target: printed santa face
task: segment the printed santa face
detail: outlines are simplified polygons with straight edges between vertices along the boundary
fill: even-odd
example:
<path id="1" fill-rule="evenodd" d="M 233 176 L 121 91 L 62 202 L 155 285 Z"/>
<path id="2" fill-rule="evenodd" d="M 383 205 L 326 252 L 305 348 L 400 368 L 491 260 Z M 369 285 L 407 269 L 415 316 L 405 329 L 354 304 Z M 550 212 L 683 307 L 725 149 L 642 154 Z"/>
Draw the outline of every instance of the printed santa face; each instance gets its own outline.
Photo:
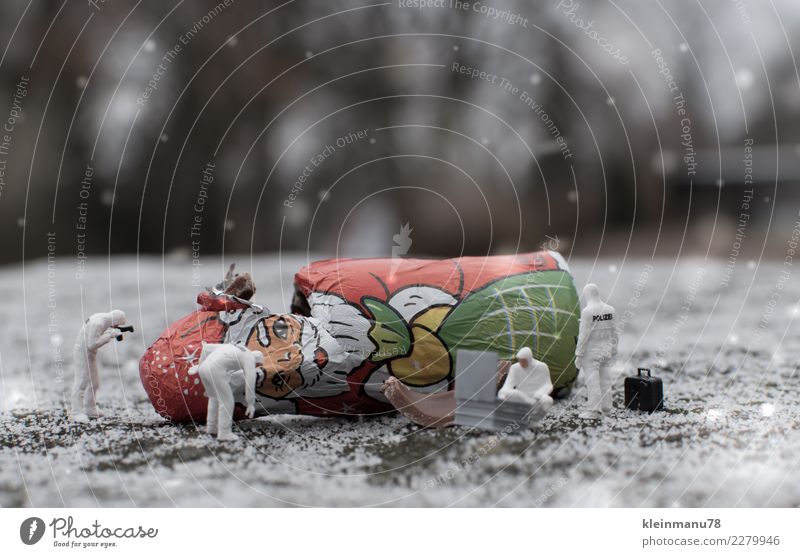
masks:
<path id="1" fill-rule="evenodd" d="M 247 343 L 249 349 L 259 351 L 264 354 L 264 363 L 265 377 L 257 391 L 260 395 L 276 399 L 292 396 L 310 397 L 335 395 L 347 389 L 346 376 L 352 368 L 342 369 L 339 354 L 344 349 L 325 331 L 320 329 L 313 319 L 293 315 L 285 314 L 268 316 L 257 321 L 250 331 Z M 337 355 L 337 363 L 332 362 L 328 351 Z"/>
<path id="2" fill-rule="evenodd" d="M 303 326 L 298 319 L 290 315 L 272 315 L 258 321 L 251 331 L 247 344 L 249 350 L 258 350 L 264 354 L 264 363 L 265 377 L 257 392 L 262 395 L 277 399 L 284 397 L 303 385 L 303 378 L 300 372 L 300 367 L 303 361 L 302 344 L 302 332 Z"/>

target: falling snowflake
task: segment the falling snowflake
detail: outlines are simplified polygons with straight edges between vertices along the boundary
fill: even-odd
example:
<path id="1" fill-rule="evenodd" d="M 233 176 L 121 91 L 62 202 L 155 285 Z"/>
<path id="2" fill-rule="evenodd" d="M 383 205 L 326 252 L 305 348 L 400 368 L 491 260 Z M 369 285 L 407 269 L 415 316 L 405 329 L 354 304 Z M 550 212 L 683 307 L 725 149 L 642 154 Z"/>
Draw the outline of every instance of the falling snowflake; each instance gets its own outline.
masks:
<path id="1" fill-rule="evenodd" d="M 737 86 L 741 89 L 746 89 L 750 88 L 753 84 L 755 79 L 753 73 L 749 69 L 743 68 L 735 72 L 735 79 Z"/>

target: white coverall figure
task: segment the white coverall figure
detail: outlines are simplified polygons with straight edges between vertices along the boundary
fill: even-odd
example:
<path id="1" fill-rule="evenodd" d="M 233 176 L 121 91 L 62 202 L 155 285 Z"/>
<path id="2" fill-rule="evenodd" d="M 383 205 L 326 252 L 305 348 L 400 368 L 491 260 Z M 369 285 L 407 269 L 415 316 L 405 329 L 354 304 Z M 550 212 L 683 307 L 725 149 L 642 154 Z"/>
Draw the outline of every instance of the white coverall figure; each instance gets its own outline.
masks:
<path id="1" fill-rule="evenodd" d="M 535 359 L 530 348 L 524 347 L 516 354 L 518 362 L 512 365 L 503 386 L 498 393 L 498 399 L 526 403 L 533 407 L 530 419 L 541 419 L 554 404 L 550 394 L 553 388 L 548 367 L 545 363 Z"/>
<path id="2" fill-rule="evenodd" d="M 247 406 L 246 413 L 251 419 L 255 413 L 255 392 L 257 376 L 256 367 L 263 365 L 263 354 L 258 351 L 251 351 L 242 346 L 230 344 L 204 344 L 198 365 L 190 370 L 190 374 L 199 373 L 208 397 L 207 424 L 206 428 L 208 433 L 216 436 L 221 441 L 233 441 L 239 437 L 231 432 L 235 403 L 235 399 L 231 383 L 237 381 L 237 375 L 243 372 L 245 395 Z"/>
<path id="3" fill-rule="evenodd" d="M 99 386 L 99 377 L 97 365 L 97 353 L 100 348 L 122 333 L 116 328 L 125 324 L 126 316 L 121 310 L 113 310 L 107 313 L 98 313 L 91 315 L 79 331 L 74 348 L 74 380 L 72 392 L 72 420 L 79 422 L 88 422 L 90 418 L 95 418 L 99 416 L 96 406 L 96 397 Z"/>
<path id="4" fill-rule="evenodd" d="M 575 355 L 576 366 L 584 375 L 588 390 L 588 408 L 580 415 L 585 418 L 595 418 L 612 410 L 610 369 L 617 355 L 618 333 L 616 329 L 615 309 L 601 300 L 597 286 L 593 284 L 587 284 L 583 291 L 586 306 L 581 313 L 578 341 Z"/>

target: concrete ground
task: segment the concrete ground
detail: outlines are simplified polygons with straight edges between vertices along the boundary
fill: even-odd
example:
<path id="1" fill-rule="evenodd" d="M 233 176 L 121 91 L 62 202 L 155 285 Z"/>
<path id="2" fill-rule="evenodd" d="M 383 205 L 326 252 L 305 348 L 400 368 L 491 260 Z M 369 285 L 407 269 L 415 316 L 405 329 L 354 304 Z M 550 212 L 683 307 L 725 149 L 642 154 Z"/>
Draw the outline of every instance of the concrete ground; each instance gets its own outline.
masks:
<path id="1" fill-rule="evenodd" d="M 794 355 L 800 353 L 800 280 L 781 281 L 781 264 L 738 261 L 728 284 L 724 263 L 692 260 L 570 261 L 579 288 L 590 279 L 600 285 L 620 314 L 623 327 L 613 415 L 598 423 L 577 418 L 586 392 L 582 384 L 533 429 L 513 436 L 458 430 L 421 430 L 397 414 L 369 420 L 276 416 L 240 424 L 243 441 L 220 445 L 194 426 L 169 424 L 155 414 L 138 380 L 138 357 L 167 324 L 194 309 L 191 261 L 179 257 L 91 259 L 82 282 L 75 280 L 75 263 L 59 259 L 50 270 L 44 260 L 0 269 L 0 284 L 5 292 L 0 342 L 0 506 L 348 506 L 800 506 L 800 486 L 794 479 L 800 471 L 800 384 Z M 99 404 L 106 416 L 88 426 L 74 426 L 65 419 L 65 397 L 71 381 L 71 345 L 83 316 L 111 306 L 125 309 L 137 332 L 103 351 Z M 277 311 L 287 310 L 293 272 L 307 262 L 304 257 L 243 257 L 238 259 L 240 269 L 253 268 L 259 288 L 257 299 Z M 651 416 L 620 409 L 622 378 L 638 365 L 649 365 L 665 382 L 667 410 Z M 215 283 L 223 266 L 205 261 L 199 271 L 201 284 Z"/>

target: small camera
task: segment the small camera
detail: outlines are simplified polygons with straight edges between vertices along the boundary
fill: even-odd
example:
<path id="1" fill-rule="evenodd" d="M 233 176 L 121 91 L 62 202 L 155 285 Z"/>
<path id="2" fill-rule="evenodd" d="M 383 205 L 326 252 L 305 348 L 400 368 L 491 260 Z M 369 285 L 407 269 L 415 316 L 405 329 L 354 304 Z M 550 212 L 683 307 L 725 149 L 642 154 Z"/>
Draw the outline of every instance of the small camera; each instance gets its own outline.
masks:
<path id="1" fill-rule="evenodd" d="M 125 325 L 127 326 L 123 326 L 117 327 L 120 332 L 134 332 L 134 327 L 131 325 Z M 116 339 L 118 342 L 123 340 L 123 335 L 116 335 Z"/>

